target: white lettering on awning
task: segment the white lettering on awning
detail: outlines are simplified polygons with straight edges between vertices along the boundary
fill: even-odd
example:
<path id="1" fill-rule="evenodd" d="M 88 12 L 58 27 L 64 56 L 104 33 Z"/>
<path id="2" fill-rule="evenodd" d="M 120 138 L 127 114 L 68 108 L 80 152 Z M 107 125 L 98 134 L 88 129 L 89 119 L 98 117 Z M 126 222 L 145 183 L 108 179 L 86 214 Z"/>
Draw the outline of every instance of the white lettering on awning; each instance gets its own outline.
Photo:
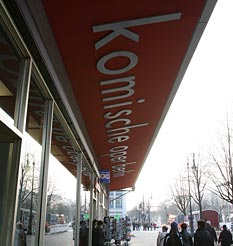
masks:
<path id="1" fill-rule="evenodd" d="M 136 19 L 133 20 L 123 21 L 112 23 L 94 26 L 93 27 L 93 32 L 97 32 L 112 31 L 112 32 L 97 42 L 95 44 L 95 48 L 96 50 L 100 48 L 110 42 L 117 37 L 121 35 L 132 40 L 136 42 L 139 42 L 139 35 L 125 28 L 152 24 L 162 22 L 178 20 L 181 18 L 181 13 L 173 13 L 175 14 L 171 14 L 156 16 L 149 17 Z"/>

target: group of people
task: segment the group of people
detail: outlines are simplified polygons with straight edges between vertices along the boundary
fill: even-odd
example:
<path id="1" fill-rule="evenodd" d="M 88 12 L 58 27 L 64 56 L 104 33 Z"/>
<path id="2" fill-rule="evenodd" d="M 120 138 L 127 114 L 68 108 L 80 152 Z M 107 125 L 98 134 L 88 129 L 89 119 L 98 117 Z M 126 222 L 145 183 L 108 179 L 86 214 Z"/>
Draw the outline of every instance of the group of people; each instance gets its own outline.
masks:
<path id="1" fill-rule="evenodd" d="M 94 220 L 92 226 L 93 224 L 92 233 L 92 246 L 104 246 L 105 240 L 105 235 L 103 227 L 103 221 L 99 220 Z M 88 239 L 89 229 L 87 225 L 86 226 L 86 221 L 82 220 L 81 222 L 80 220 L 79 239 L 79 245 L 82 246 L 87 246 L 88 244 Z M 75 226 L 75 222 L 74 220 L 72 227 L 73 225 L 73 232 L 74 234 Z M 73 233 L 73 241 L 75 236 Z"/>
<path id="2" fill-rule="evenodd" d="M 105 242 L 105 235 L 103 227 L 103 221 L 99 220 L 100 221 L 94 220 L 93 224 L 92 237 L 92 246 L 103 246 Z"/>
<path id="3" fill-rule="evenodd" d="M 222 246 L 229 246 L 233 243 L 232 238 L 232 233 L 228 230 L 226 225 L 223 226 L 223 230 L 220 233 L 219 238 L 217 238 L 217 235 L 215 229 L 211 226 L 211 222 L 209 221 L 205 221 L 201 220 L 196 223 L 198 227 L 194 234 L 194 238 L 193 239 L 191 235 L 187 230 L 187 224 L 182 222 L 181 227 L 181 231 L 178 230 L 178 225 L 176 222 L 172 222 L 170 231 L 168 233 L 168 228 L 165 224 L 162 228 L 162 232 L 160 232 L 157 238 L 157 246 L 214 246 L 217 242 Z"/>

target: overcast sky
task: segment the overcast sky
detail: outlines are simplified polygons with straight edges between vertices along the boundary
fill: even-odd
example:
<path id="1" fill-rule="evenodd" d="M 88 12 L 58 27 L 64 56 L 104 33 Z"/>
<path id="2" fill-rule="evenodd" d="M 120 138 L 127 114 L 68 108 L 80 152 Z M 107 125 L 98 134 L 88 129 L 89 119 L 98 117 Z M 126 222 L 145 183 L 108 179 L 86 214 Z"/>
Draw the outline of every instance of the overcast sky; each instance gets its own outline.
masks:
<path id="1" fill-rule="evenodd" d="M 170 187 L 181 170 L 186 168 L 186 159 L 193 153 L 204 155 L 216 143 L 220 130 L 226 121 L 226 113 L 233 113 L 233 33 L 232 29 L 233 17 L 232 13 L 233 7 L 233 0 L 219 0 L 202 37 L 183 80 L 151 151 L 143 168 L 136 184 L 136 191 L 132 192 L 127 195 L 127 209 L 131 209 L 137 203 L 142 199 L 143 193 L 147 199 L 152 194 L 153 198 L 152 205 L 156 206 L 162 201 L 169 197 Z"/>

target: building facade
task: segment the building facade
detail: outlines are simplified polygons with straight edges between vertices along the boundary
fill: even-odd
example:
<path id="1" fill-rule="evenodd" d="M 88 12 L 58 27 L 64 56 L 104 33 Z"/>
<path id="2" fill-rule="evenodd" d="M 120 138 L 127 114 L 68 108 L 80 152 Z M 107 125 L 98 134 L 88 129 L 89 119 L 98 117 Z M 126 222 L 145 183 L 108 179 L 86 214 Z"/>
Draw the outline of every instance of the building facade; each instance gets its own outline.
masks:
<path id="1" fill-rule="evenodd" d="M 111 191 L 109 197 L 109 216 L 117 218 L 124 218 L 127 216 L 126 203 L 126 199 L 125 192 L 123 191 Z"/>
<path id="2" fill-rule="evenodd" d="M 190 1 L 183 0 L 168 2 L 165 6 L 163 0 L 156 1 L 152 0 L 146 5 L 139 0 L 137 5 L 134 0 L 127 1 L 123 6 L 117 1 L 60 1 L 0 0 L 0 169 L 0 246 L 17 245 L 20 239 L 18 235 L 20 231 L 27 229 L 27 245 L 34 245 L 38 246 L 49 245 L 46 241 L 46 235 L 49 223 L 58 221 L 62 224 L 74 215 L 75 224 L 74 231 L 74 246 L 79 245 L 79 224 L 85 214 L 89 229 L 88 234 L 88 246 L 92 243 L 92 219 L 100 219 L 109 214 L 109 192 L 118 190 L 134 187 L 137 179 L 183 77 L 185 71 L 217 1 L 211 0 Z M 125 196 L 110 202 L 116 209 L 113 213 L 125 215 Z M 75 190 L 75 203 L 71 206 L 65 196 L 70 192 L 71 188 Z M 110 183 L 100 183 L 102 170 L 108 170 L 107 178 L 111 177 Z M 81 197 L 86 191 L 89 199 Z M 74 178 L 75 184 L 69 184 Z"/>

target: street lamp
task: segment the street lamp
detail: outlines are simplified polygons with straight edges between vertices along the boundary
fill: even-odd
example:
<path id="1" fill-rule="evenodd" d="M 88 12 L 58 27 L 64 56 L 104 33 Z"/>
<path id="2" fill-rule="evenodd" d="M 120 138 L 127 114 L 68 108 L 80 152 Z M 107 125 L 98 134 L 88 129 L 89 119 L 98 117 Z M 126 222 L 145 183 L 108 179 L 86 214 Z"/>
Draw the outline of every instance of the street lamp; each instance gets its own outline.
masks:
<path id="1" fill-rule="evenodd" d="M 150 197 L 148 197 L 148 222 L 151 223 L 151 206 L 150 199 L 152 199 L 152 193 Z"/>
<path id="2" fill-rule="evenodd" d="M 188 180 L 189 196 L 190 212 L 190 225 L 191 235 L 193 238 L 194 233 L 193 220 L 192 210 L 191 197 L 190 182 L 189 167 L 189 161 L 187 161 L 188 176 Z"/>
<path id="3" fill-rule="evenodd" d="M 30 209 L 29 219 L 28 228 L 27 234 L 30 235 L 32 235 L 32 227 L 33 211 L 33 194 L 34 190 L 33 192 L 34 188 L 34 175 L 35 163 L 33 160 L 32 166 L 33 164 L 32 177 L 31 193 Z"/>

